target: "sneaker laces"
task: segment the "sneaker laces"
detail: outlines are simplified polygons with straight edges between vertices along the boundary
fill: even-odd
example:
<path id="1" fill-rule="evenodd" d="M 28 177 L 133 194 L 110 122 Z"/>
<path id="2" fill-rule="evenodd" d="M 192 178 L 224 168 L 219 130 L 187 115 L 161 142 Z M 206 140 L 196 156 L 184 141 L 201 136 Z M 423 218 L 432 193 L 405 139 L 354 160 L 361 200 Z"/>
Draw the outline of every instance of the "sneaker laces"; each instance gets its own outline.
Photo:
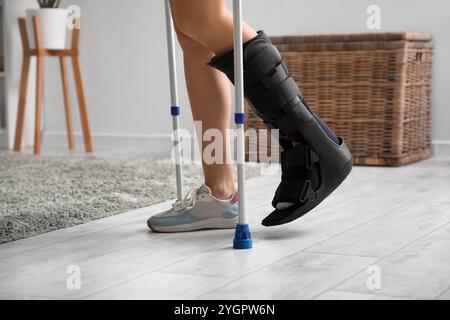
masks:
<path id="1" fill-rule="evenodd" d="M 174 203 L 172 205 L 173 210 L 179 211 L 184 210 L 190 209 L 194 207 L 197 199 L 197 189 L 190 189 L 184 198 L 180 200 L 178 200 Z"/>

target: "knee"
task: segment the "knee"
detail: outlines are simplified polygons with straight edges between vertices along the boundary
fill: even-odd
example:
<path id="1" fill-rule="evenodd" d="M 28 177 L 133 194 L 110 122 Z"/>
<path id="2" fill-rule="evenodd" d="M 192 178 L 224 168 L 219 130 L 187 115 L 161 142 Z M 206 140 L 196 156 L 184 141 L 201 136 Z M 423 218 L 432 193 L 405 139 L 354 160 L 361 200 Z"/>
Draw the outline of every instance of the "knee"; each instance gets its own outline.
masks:
<path id="1" fill-rule="evenodd" d="M 182 10 L 181 8 L 177 8 L 174 12 L 173 16 L 176 27 L 181 33 L 189 37 L 198 41 L 202 40 L 206 32 L 211 32 L 214 28 L 216 23 L 213 18 L 207 15 L 202 15 L 201 10 L 194 10 L 192 7 L 186 10 Z"/>
<path id="2" fill-rule="evenodd" d="M 181 48 L 185 54 L 194 53 L 201 51 L 206 49 L 202 46 L 202 45 L 193 39 L 189 37 L 185 34 L 181 32 L 181 31 L 177 26 L 176 30 L 175 28 L 177 36 L 178 42 Z"/>

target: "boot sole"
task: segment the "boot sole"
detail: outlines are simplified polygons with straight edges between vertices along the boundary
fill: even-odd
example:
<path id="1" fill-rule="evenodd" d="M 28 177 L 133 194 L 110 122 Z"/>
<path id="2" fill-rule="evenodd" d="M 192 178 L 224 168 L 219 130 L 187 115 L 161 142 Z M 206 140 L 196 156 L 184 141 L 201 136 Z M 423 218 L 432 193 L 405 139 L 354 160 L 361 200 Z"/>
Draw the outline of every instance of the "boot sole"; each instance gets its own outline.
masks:
<path id="1" fill-rule="evenodd" d="M 316 207 L 329 196 L 332 192 L 338 188 L 351 172 L 353 165 L 353 161 L 349 160 L 344 166 L 339 177 L 333 187 L 331 187 L 329 192 L 320 199 L 316 199 L 315 201 L 308 201 L 308 203 L 300 207 L 294 208 L 291 207 L 283 210 L 275 210 L 267 217 L 262 221 L 262 225 L 268 227 L 272 226 L 276 226 L 288 223 L 293 221 L 301 217 L 312 210 Z M 278 219 L 268 219 L 274 216 L 281 217 Z"/>

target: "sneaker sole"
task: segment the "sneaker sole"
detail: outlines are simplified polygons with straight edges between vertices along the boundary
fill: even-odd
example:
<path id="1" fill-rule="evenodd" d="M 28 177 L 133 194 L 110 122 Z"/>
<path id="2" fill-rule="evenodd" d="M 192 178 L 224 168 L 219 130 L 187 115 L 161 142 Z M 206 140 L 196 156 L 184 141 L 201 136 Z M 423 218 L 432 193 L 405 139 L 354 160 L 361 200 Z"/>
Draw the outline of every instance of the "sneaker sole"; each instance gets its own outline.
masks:
<path id="1" fill-rule="evenodd" d="M 220 218 L 211 218 L 203 220 L 193 223 L 174 226 L 168 226 L 164 227 L 160 226 L 154 226 L 148 223 L 147 222 L 148 226 L 152 231 L 160 233 L 168 233 L 185 232 L 201 230 L 212 229 L 234 229 L 238 221 L 238 217 L 230 219 Z"/>

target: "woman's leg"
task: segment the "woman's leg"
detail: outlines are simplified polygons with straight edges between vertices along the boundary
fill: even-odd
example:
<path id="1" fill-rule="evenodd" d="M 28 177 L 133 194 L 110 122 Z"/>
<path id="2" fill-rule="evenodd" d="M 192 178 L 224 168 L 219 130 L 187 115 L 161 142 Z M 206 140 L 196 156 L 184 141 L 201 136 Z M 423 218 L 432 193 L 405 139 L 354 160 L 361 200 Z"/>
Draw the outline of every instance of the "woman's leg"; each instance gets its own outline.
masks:
<path id="1" fill-rule="evenodd" d="M 174 18 L 179 29 L 184 34 L 202 44 L 216 55 L 220 55 L 228 51 L 233 48 L 233 15 L 226 5 L 226 0 L 172 0 L 172 9 Z M 257 35 L 256 31 L 247 24 L 243 22 L 243 41 L 245 42 L 253 38 Z"/>
<path id="2" fill-rule="evenodd" d="M 238 209 L 233 176 L 233 172 L 230 159 L 230 143 L 228 134 L 231 112 L 231 95 L 229 81 L 223 73 L 206 65 L 215 54 L 202 44 L 180 31 L 176 18 L 174 16 L 174 22 L 179 42 L 183 50 L 186 81 L 193 119 L 201 122 L 202 132 L 196 132 L 201 138 L 207 129 L 219 130 L 223 139 L 223 149 L 220 153 L 224 156 L 219 163 L 212 163 L 205 161 L 204 152 L 209 142 L 201 140 L 200 144 L 202 151 L 202 161 L 205 183 L 210 190 L 202 186 L 195 190 L 195 194 L 189 193 L 184 201 L 177 202 L 168 210 L 150 217 L 147 222 L 149 228 L 156 232 L 182 232 L 203 229 L 226 229 L 235 228 L 238 218 Z"/>
<path id="3" fill-rule="evenodd" d="M 309 212 L 329 195 L 344 180 L 351 170 L 352 164 L 352 156 L 342 139 L 338 139 L 322 120 L 311 112 L 295 81 L 289 73 L 278 50 L 263 32 L 257 34 L 249 25 L 243 24 L 243 39 L 246 44 L 244 51 L 244 77 L 246 82 L 245 95 L 266 123 L 280 130 L 284 149 L 281 159 L 283 171 L 282 178 L 272 203 L 276 210 L 262 221 L 264 225 L 269 226 L 290 222 Z M 224 54 L 233 48 L 233 16 L 226 6 L 226 0 L 172 0 L 175 20 L 181 32 L 200 43 L 216 54 L 209 65 L 225 73 L 233 81 L 233 56 Z"/>
<path id="4" fill-rule="evenodd" d="M 193 117 L 194 121 L 201 121 L 202 127 L 201 136 L 207 129 L 217 129 L 222 133 L 224 138 L 223 145 L 224 145 L 223 152 L 224 158 L 222 163 L 206 164 L 203 158 L 203 151 L 209 142 L 204 140 L 201 144 L 203 168 L 205 183 L 211 190 L 214 197 L 221 199 L 225 199 L 230 197 L 234 191 L 233 169 L 230 161 L 230 143 L 227 129 L 229 128 L 231 112 L 231 100 L 230 85 L 226 76 L 219 71 L 206 65 L 214 54 L 201 44 L 181 32 L 177 26 L 177 21 L 174 19 L 178 40 L 183 51 L 185 75 L 186 83 Z"/>

